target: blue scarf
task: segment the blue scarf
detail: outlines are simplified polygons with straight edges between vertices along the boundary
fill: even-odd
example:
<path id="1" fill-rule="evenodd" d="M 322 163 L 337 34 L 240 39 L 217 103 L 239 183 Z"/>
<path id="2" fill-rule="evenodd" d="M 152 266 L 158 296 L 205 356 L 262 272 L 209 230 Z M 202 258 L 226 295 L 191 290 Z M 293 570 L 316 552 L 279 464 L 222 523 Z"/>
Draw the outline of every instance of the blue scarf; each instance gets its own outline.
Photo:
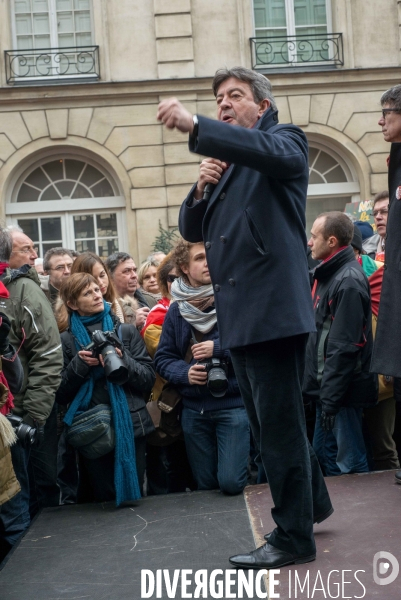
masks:
<path id="1" fill-rule="evenodd" d="M 114 479 L 116 494 L 116 505 L 119 506 L 123 501 L 136 500 L 141 497 L 136 470 L 135 445 L 132 422 L 124 390 L 122 386 L 114 384 L 107 380 L 107 387 L 110 399 L 115 435 L 115 462 Z M 70 320 L 70 329 L 74 337 L 77 350 L 81 350 L 85 346 L 90 343 L 91 339 L 85 325 L 90 325 L 101 322 L 103 331 L 110 331 L 115 327 L 110 314 L 110 306 L 104 301 L 104 310 L 89 317 L 83 317 L 73 310 Z M 104 376 L 104 369 L 100 366 L 91 368 L 90 377 L 82 385 L 70 406 L 64 420 L 67 425 L 71 425 L 76 413 L 88 410 L 93 393 L 94 381 Z"/>

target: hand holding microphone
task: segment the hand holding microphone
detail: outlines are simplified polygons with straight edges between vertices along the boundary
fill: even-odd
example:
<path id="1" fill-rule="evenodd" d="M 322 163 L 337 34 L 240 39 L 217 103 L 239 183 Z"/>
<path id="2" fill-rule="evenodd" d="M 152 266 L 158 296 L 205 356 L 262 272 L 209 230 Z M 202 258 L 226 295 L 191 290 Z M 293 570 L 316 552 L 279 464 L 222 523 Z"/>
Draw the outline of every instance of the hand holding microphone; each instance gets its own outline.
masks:
<path id="1" fill-rule="evenodd" d="M 217 185 L 228 166 L 226 163 L 214 158 L 205 158 L 200 165 L 200 174 L 194 196 L 196 200 L 204 199 L 208 201 L 215 185 Z"/>

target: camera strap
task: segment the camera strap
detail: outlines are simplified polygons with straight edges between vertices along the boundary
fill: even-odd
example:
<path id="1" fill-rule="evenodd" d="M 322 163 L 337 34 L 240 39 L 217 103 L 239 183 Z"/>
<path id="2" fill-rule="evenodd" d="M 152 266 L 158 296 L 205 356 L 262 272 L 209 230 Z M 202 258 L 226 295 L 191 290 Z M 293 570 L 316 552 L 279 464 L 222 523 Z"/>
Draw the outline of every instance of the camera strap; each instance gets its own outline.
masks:
<path id="1" fill-rule="evenodd" d="M 192 335 L 191 340 L 192 344 L 200 343 L 203 339 L 204 335 L 202 332 L 195 330 L 191 325 L 191 329 Z"/>

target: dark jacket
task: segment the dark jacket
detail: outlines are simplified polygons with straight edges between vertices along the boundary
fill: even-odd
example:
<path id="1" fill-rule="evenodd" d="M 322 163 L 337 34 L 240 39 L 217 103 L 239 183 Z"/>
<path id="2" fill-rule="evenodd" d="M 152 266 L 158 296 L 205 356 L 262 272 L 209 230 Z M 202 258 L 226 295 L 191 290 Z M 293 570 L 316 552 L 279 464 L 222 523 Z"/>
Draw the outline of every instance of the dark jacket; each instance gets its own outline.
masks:
<path id="1" fill-rule="evenodd" d="M 128 382 L 123 385 L 129 407 L 134 428 L 135 437 L 143 437 L 155 429 L 146 407 L 144 395 L 148 397 L 155 381 L 155 374 L 152 361 L 147 352 L 144 343 L 135 327 L 129 324 L 121 324 L 115 317 L 114 322 L 118 332 L 121 327 L 120 333 L 124 347 L 124 361 L 128 367 L 129 375 Z M 89 377 L 91 368 L 81 360 L 77 353 L 75 342 L 71 332 L 67 330 L 61 334 L 64 362 L 61 385 L 56 394 L 56 402 L 65 405 L 72 402 L 84 381 Z M 104 390 L 101 400 L 102 404 L 110 401 L 106 392 L 106 378 L 96 381 L 96 388 Z"/>
<path id="2" fill-rule="evenodd" d="M 317 266 L 314 273 L 316 284 L 313 289 L 313 300 L 317 332 L 310 334 L 307 345 L 303 394 L 306 401 L 320 401 L 326 409 L 335 411 L 344 406 L 365 407 L 377 403 L 377 391 L 376 376 L 369 372 L 370 362 L 373 342 L 371 324 L 371 311 L 370 290 L 367 278 L 355 257 L 352 247 L 348 246 L 326 261 Z"/>
<path id="3" fill-rule="evenodd" d="M 9 292 L 10 297 L 1 299 L 0 308 L 9 318 L 11 322 L 11 329 L 9 335 L 10 342 L 16 350 L 21 346 L 19 354 L 24 373 L 24 381 L 20 392 L 15 395 L 13 412 L 22 417 L 33 426 L 31 419 L 44 423 L 52 411 L 56 391 L 60 383 L 60 375 L 63 363 L 59 331 L 50 304 L 44 297 L 36 270 L 27 264 L 19 269 L 9 269 L 0 277 Z"/>
<path id="4" fill-rule="evenodd" d="M 190 140 L 189 148 L 192 152 L 216 158 L 231 163 L 214 190 L 209 201 L 201 201 L 192 207 L 194 186 L 181 207 L 179 222 L 180 234 L 190 242 L 205 241 L 209 269 L 214 288 L 220 338 L 223 348 L 231 348 L 306 333 L 315 329 L 311 300 L 306 253 L 305 212 L 308 177 L 308 147 L 306 137 L 300 128 L 293 125 L 278 125 L 277 113 L 269 108 L 251 130 L 199 116 L 198 138 Z"/>
<path id="5" fill-rule="evenodd" d="M 386 231 L 384 276 L 380 301 L 377 327 L 372 360 L 372 370 L 377 373 L 401 378 L 401 312 L 399 308 L 401 296 L 401 200 L 397 196 L 401 197 L 397 190 L 401 185 L 401 143 L 393 143 L 391 147 L 389 167 L 389 211 Z"/>
<path id="6" fill-rule="evenodd" d="M 231 362 L 229 351 L 223 351 L 220 344 L 217 325 L 208 333 L 203 336 L 202 341 L 213 340 L 214 344 L 213 356 L 217 358 L 224 358 L 229 361 L 228 382 L 228 390 L 224 397 L 218 398 L 211 395 L 206 385 L 190 385 L 188 379 L 188 373 L 190 366 L 196 362 L 193 358 L 190 363 L 185 362 L 185 358 L 192 334 L 190 324 L 181 316 L 177 301 L 170 305 L 164 321 L 159 344 L 154 359 L 157 372 L 170 383 L 175 384 L 183 397 L 183 405 L 199 412 L 232 408 L 244 406 Z"/>

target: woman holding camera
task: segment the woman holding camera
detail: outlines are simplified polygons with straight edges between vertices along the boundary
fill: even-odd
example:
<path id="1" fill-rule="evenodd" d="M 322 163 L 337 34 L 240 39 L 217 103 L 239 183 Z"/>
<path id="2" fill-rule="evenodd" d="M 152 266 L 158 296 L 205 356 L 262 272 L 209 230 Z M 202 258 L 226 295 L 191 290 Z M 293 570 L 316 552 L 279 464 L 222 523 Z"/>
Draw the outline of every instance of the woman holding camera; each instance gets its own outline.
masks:
<path id="1" fill-rule="evenodd" d="M 61 385 L 56 395 L 56 400 L 59 404 L 70 405 L 64 420 L 69 425 L 73 424 L 74 417 L 99 405 L 110 405 L 115 437 L 115 449 L 98 458 L 89 458 L 79 451 L 80 463 L 80 477 L 77 502 L 101 502 L 116 499 L 117 506 L 127 500 L 134 500 L 140 497 L 144 479 L 146 435 L 154 429 L 142 395 L 149 395 L 155 380 L 155 374 L 152 361 L 136 328 L 129 324 L 121 324 L 118 318 L 111 312 L 110 305 L 104 301 L 98 282 L 92 275 L 85 273 L 75 273 L 63 282 L 59 294 L 64 304 L 59 311 L 58 318 L 64 357 L 64 366 Z M 126 375 L 116 383 L 113 373 L 107 371 L 109 359 L 108 352 L 114 355 L 113 359 Z M 105 338 L 113 348 L 102 356 L 102 342 Z"/>

